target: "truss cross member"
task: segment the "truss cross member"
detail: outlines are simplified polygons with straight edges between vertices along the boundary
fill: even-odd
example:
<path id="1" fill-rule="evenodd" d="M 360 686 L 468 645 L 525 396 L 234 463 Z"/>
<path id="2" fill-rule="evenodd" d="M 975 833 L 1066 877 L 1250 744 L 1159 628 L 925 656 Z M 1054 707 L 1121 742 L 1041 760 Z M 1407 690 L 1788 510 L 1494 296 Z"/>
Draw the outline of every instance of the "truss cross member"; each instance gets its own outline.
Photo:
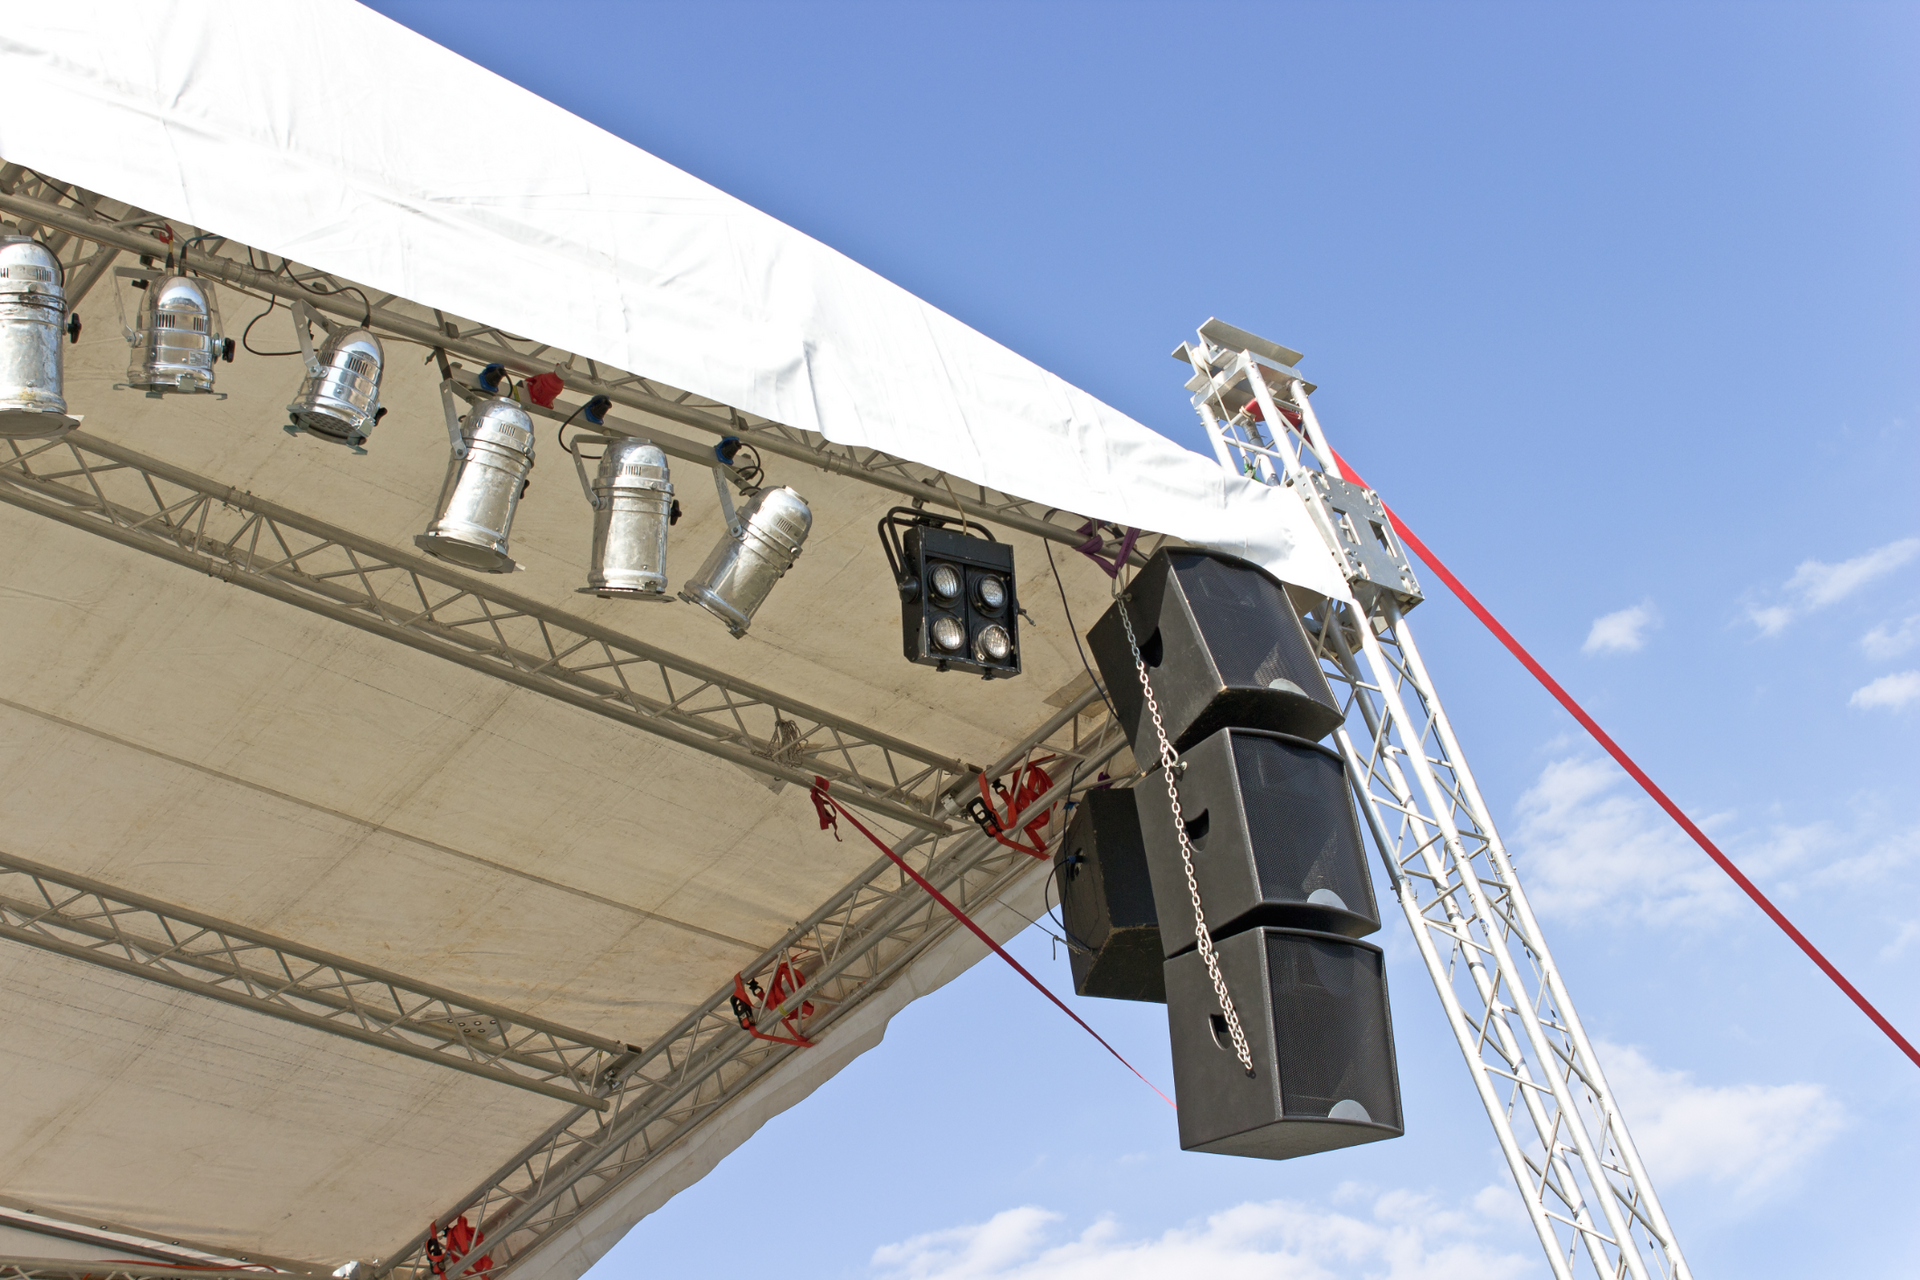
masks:
<path id="1" fill-rule="evenodd" d="M 932 832 L 945 832 L 952 799 L 974 780 L 972 768 L 952 758 L 455 571 L 426 557 L 390 547 L 272 502 L 79 431 L 31 449 L 9 441 L 0 450 L 0 500 L 727 760 L 744 769 L 805 787 L 818 775 L 832 780 L 847 804 Z"/>
<path id="2" fill-rule="evenodd" d="M 607 1079 L 633 1057 L 629 1047 L 163 902 L 0 852 L 0 937 L 414 1058 L 602 1111 Z"/>

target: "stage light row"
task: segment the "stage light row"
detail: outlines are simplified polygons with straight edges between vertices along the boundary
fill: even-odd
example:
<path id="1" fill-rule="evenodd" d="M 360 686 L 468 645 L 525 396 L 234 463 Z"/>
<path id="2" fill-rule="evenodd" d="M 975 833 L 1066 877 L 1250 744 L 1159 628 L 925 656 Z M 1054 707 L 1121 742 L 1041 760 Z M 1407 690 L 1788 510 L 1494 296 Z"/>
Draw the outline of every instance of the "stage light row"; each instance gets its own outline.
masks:
<path id="1" fill-rule="evenodd" d="M 903 653 L 912 662 L 996 678 L 1021 672 L 1012 551 L 980 527 L 907 508 L 896 508 L 881 520 L 881 538 L 902 597 Z M 456 415 L 451 385 L 443 389 L 451 455 L 432 521 L 414 543 L 434 556 L 478 572 L 511 573 L 510 530 L 534 464 L 535 421 L 501 366 L 489 365 L 477 378 L 478 399 L 464 416 Z M 565 442 L 594 515 L 587 593 L 625 600 L 671 601 L 666 571 L 669 531 L 680 515 L 665 452 L 643 438 L 578 433 Z M 79 339 L 79 320 L 66 314 L 64 268 L 44 244 L 18 235 L 0 237 L 0 439 L 56 439 L 80 425 L 64 401 L 64 346 Z M 737 512 L 725 483 L 740 443 L 730 437 L 716 449 L 716 486 L 729 528 L 677 597 L 703 607 L 739 638 L 801 551 L 813 523 L 808 503 L 790 487 L 753 487 Z M 175 270 L 171 254 L 164 265 L 115 270 L 141 296 L 132 325 L 115 289 L 131 357 L 125 387 L 151 396 L 216 395 L 216 365 L 233 360 L 236 342 L 223 334 L 213 283 Z M 361 450 L 387 411 L 380 403 L 385 349 L 370 328 L 331 323 L 302 301 L 291 306 L 297 351 L 257 353 L 300 356 L 305 372 L 288 411 L 287 431 Z M 611 401 L 596 396 L 572 415 L 592 427 L 602 427 Z M 538 403 L 549 404 L 562 386 L 556 376 L 551 379 Z M 310 331 L 317 326 L 325 336 L 316 348 Z M 520 395 L 544 390 L 537 378 Z"/>

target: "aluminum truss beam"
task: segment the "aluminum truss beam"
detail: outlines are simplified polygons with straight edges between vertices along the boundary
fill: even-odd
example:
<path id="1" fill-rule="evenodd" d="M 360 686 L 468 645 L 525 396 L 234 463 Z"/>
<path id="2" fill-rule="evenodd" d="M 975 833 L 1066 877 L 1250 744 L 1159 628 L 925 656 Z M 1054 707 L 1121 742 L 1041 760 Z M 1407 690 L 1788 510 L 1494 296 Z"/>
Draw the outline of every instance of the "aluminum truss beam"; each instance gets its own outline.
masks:
<path id="1" fill-rule="evenodd" d="M 107 1262 L 70 1259 L 46 1259 L 15 1257 L 0 1257 L 0 1280 L 208 1280 L 209 1272 L 221 1272 L 228 1275 L 247 1275 L 272 1276 L 303 1273 L 289 1273 L 263 1267 L 236 1268 L 151 1265 L 116 1260 Z"/>
<path id="2" fill-rule="evenodd" d="M 610 1096 L 614 1108 L 606 1114 L 577 1108 L 436 1220 L 443 1223 L 465 1213 L 483 1235 L 474 1252 L 492 1258 L 487 1278 L 500 1279 L 802 1048 L 753 1037 L 729 1010 L 730 983 L 637 1057 Z M 957 927 L 954 920 L 884 856 L 743 970 L 764 980 L 783 962 L 805 973 L 804 987 L 756 1015 L 758 1028 L 787 1036 L 786 1016 L 807 1036 L 815 1038 Z M 1083 735 L 1079 714 L 1102 696 L 1095 686 L 1055 715 L 988 771 L 996 778 L 1033 755 L 1052 755 L 1055 784 L 1006 825 L 1015 828 L 1098 785 L 1097 772 L 1125 745 L 1120 728 L 1104 715 Z M 992 904 L 1023 878 L 1047 865 L 975 831 L 945 838 L 916 832 L 894 847 L 922 864 L 927 879 L 970 914 Z M 375 1277 L 430 1280 L 424 1234 L 413 1239 L 375 1270 Z M 455 1259 L 445 1265 L 446 1280 L 476 1277 Z"/>
<path id="3" fill-rule="evenodd" d="M 1362 529 L 1328 497 L 1344 478 L 1297 371 L 1251 352 L 1219 348 L 1202 333 L 1200 346 L 1188 349 L 1196 371 L 1194 405 L 1228 468 L 1300 490 L 1336 557 L 1348 568 L 1353 598 L 1324 601 L 1306 620 L 1324 668 L 1349 714 L 1337 737 L 1360 805 L 1555 1277 L 1572 1280 L 1582 1257 L 1600 1278 L 1687 1280 L 1690 1272 L 1405 620 L 1412 580 L 1377 558 L 1405 559 L 1386 529 Z M 1243 408 L 1250 397 L 1261 409 L 1257 418 Z"/>
<path id="4" fill-rule="evenodd" d="M 214 1000 L 596 1110 L 608 1108 L 601 1096 L 609 1079 L 633 1056 L 633 1047 L 439 988 L 0 851 L 0 937 Z"/>
<path id="5" fill-rule="evenodd" d="M 401 551 L 112 443 L 78 432 L 31 448 L 9 441 L 0 451 L 0 500 L 727 760 L 749 771 L 807 787 L 816 775 L 829 777 L 847 804 L 934 832 L 947 831 L 952 798 L 971 782 L 974 770 L 958 761 L 466 575 L 421 555 Z"/>
<path id="6" fill-rule="evenodd" d="M 168 1264 L 200 1272 L 246 1266 L 269 1267 L 276 1271 L 315 1276 L 325 1275 L 329 1267 L 255 1252 L 231 1253 L 191 1240 L 156 1237 L 118 1224 L 65 1211 L 55 1214 L 13 1197 L 0 1196 L 0 1225 L 52 1238 L 70 1240 L 111 1250 L 119 1254 L 140 1254 L 161 1266 Z"/>
<path id="7" fill-rule="evenodd" d="M 498 362 L 519 376 L 555 371 L 581 399 L 601 394 L 626 408 L 719 437 L 736 435 L 762 452 L 864 482 L 919 504 L 963 512 L 967 517 L 1115 557 L 1125 532 L 954 477 L 878 450 L 835 444 L 817 433 L 785 425 L 506 331 L 448 316 L 393 295 L 364 290 L 354 282 L 281 259 L 271 271 L 252 266 L 256 256 L 272 266 L 276 259 L 229 240 L 212 238 L 190 249 L 192 270 L 261 299 L 302 300 L 318 310 L 370 327 L 382 336 L 434 348 L 484 364 Z M 0 170 L 0 210 L 73 241 L 64 257 L 77 255 L 81 244 L 131 253 L 163 257 L 170 247 L 139 226 L 157 218 L 17 165 Z M 1149 537 L 1131 551 L 1133 562 L 1142 565 L 1155 544 Z M 182 244 L 201 230 L 169 219 Z M 608 428 L 653 436 L 650 427 L 608 423 Z M 710 444 L 701 460 L 711 465 Z"/>

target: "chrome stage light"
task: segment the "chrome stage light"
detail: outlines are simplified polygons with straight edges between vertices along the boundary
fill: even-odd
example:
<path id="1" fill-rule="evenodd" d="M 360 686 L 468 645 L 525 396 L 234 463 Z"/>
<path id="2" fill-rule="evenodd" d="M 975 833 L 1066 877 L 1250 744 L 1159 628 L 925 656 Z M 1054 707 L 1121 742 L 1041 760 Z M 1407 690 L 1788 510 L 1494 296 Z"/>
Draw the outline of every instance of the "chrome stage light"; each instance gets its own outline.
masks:
<path id="1" fill-rule="evenodd" d="M 903 654 L 911 661 L 938 669 L 978 673 L 984 678 L 1008 678 L 1021 672 L 1012 548 L 994 540 L 983 526 L 906 507 L 892 508 L 879 522 L 880 536 L 901 595 Z M 974 538 L 961 531 L 969 525 L 987 536 Z"/>
<path id="2" fill-rule="evenodd" d="M 534 462 L 534 427 L 528 412 L 513 400 L 501 397 L 478 401 L 461 423 L 449 422 L 452 451 L 435 518 L 427 531 L 414 539 L 417 546 L 431 554 L 471 569 L 492 573 L 510 573 L 517 567 L 507 552 L 511 525 Z"/>
<path id="3" fill-rule="evenodd" d="M 811 512 L 805 500 L 794 490 L 784 486 L 757 491 L 736 518 L 722 487 L 721 495 L 728 508 L 729 531 L 711 553 L 697 575 L 679 591 L 680 598 L 699 605 L 725 622 L 735 639 L 745 635 L 754 614 L 800 553 L 811 526 Z"/>
<path id="4" fill-rule="evenodd" d="M 566 445 L 574 459 L 582 487 L 594 511 L 591 557 L 586 592 L 609 598 L 669 601 L 665 569 L 669 528 L 679 517 L 665 453 L 651 442 L 631 437 L 577 436 Z M 597 443 L 604 446 L 595 477 L 589 481 L 579 446 Z"/>
<path id="5" fill-rule="evenodd" d="M 55 255 L 39 242 L 25 236 L 0 236 L 0 439 L 58 438 L 78 425 L 79 419 L 67 414 L 63 394 L 63 327 L 66 323 L 63 270 Z M 77 339 L 77 326 L 68 325 L 67 335 Z"/>
<path id="6" fill-rule="evenodd" d="M 132 351 L 126 386 L 145 392 L 151 399 L 170 394 L 214 394 L 215 362 L 234 358 L 234 341 L 223 337 L 215 290 L 208 280 L 158 271 L 138 271 L 122 268 L 115 271 L 132 277 L 135 287 L 145 290 L 137 328 L 124 329 Z"/>
<path id="7" fill-rule="evenodd" d="M 378 402 L 384 363 L 384 350 L 377 336 L 363 327 L 334 328 L 302 301 L 294 305 L 294 329 L 307 372 L 289 409 L 289 432 L 307 432 L 319 438 L 358 449 L 386 411 Z M 309 324 L 318 324 L 326 336 L 317 354 L 308 331 Z"/>

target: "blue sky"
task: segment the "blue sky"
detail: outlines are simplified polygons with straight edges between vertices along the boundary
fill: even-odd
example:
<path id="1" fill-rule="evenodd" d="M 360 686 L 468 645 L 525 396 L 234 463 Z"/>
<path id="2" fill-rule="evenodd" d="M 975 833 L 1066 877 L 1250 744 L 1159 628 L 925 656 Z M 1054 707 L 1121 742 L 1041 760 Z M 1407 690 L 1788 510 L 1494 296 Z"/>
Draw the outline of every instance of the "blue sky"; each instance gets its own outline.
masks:
<path id="1" fill-rule="evenodd" d="M 1328 434 L 1417 531 L 1911 1038 L 1920 1033 L 1920 818 L 1912 806 L 1920 703 L 1920 236 L 1920 9 L 1893 5 L 1727 5 L 429 4 L 385 0 L 375 8 L 817 237 L 1176 439 L 1200 445 L 1169 349 L 1212 314 L 1305 351 Z M 1087 1275 L 1494 1277 L 1546 1274 L 1403 924 L 1386 927 L 1408 1137 L 1279 1165 L 1180 1153 L 1167 1108 L 999 964 L 988 962 L 896 1019 L 886 1041 L 637 1228 L 592 1274 L 1059 1280 Z M 1427 656 L 1698 1276 L 1911 1275 L 1920 1075 L 1580 734 L 1578 729 L 1438 586 L 1415 618 Z M 1081 1012 L 1156 1080 L 1171 1079 L 1159 1009 L 1081 1000 Z M 1063 990 L 1066 962 L 1030 931 L 1015 953 Z"/>

